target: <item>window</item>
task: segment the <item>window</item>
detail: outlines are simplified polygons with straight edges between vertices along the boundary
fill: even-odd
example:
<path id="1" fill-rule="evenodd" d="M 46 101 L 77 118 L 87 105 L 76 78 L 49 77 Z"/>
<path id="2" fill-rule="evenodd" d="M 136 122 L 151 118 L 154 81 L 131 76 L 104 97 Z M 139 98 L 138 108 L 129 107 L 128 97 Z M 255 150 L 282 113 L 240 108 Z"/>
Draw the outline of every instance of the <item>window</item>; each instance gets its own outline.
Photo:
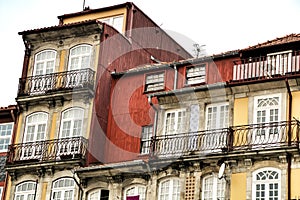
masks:
<path id="1" fill-rule="evenodd" d="M 53 183 L 51 200 L 73 200 L 74 198 L 74 193 L 75 187 L 74 180 L 70 178 L 62 178 L 58 180 L 57 180 Z"/>
<path id="2" fill-rule="evenodd" d="M 146 75 L 145 86 L 145 92 L 150 92 L 162 90 L 164 89 L 164 73 L 158 73 L 156 74 L 152 74 Z"/>
<path id="3" fill-rule="evenodd" d="M 37 54 L 36 53 L 35 59 L 34 74 L 33 74 L 34 76 L 39 75 L 49 74 L 54 72 L 56 55 L 56 52 L 52 50 L 45 50 L 41 52 Z"/>
<path id="4" fill-rule="evenodd" d="M 79 108 L 72 108 L 63 112 L 61 122 L 61 129 L 60 138 L 64 138 L 80 136 L 82 135 L 82 130 L 84 113 L 83 109 Z"/>
<path id="5" fill-rule="evenodd" d="M 105 18 L 100 19 L 100 21 L 108 24 L 115 28 L 119 33 L 123 33 L 123 25 L 124 17 L 123 15 L 120 15 L 116 16 Z"/>
<path id="6" fill-rule="evenodd" d="M 209 130 L 215 129 L 226 128 L 229 126 L 228 117 L 228 103 L 223 103 L 221 104 L 212 104 L 207 106 L 206 113 L 206 129 Z"/>
<path id="7" fill-rule="evenodd" d="M 186 113 L 185 109 L 179 109 L 175 110 L 167 111 L 165 114 L 165 135 L 175 134 L 182 133 L 185 131 L 186 119 Z"/>
<path id="8" fill-rule="evenodd" d="M 20 184 L 19 183 L 16 187 L 14 200 L 34 200 L 35 198 L 36 182 L 28 181 L 29 182 L 24 182 Z"/>
<path id="9" fill-rule="evenodd" d="M 152 134 L 153 126 L 144 126 L 143 128 L 142 126 L 141 142 L 141 154 L 149 154 L 150 152 L 150 147 Z"/>
<path id="10" fill-rule="evenodd" d="M 225 199 L 226 183 L 225 179 L 217 179 L 219 178 L 215 175 L 211 175 L 204 177 L 202 181 L 202 199 L 205 200 L 224 199 Z"/>
<path id="11" fill-rule="evenodd" d="M 0 199 L 2 199 L 3 187 L 0 187 Z"/>
<path id="12" fill-rule="evenodd" d="M 162 181 L 159 185 L 159 200 L 180 200 L 180 182 L 179 178 L 171 178 L 173 179 L 169 179 Z"/>
<path id="13" fill-rule="evenodd" d="M 280 192 L 281 184 L 281 174 L 279 170 L 274 168 L 266 168 L 255 171 L 252 176 L 253 181 L 252 188 L 252 199 L 257 200 L 264 200 L 268 199 L 273 200 L 277 200 L 282 199 L 281 196 L 281 190 Z"/>
<path id="14" fill-rule="evenodd" d="M 11 142 L 11 138 L 13 130 L 13 123 L 6 123 L 4 124 L 0 124 L 0 152 L 3 152 L 8 150 L 8 144 L 9 146 Z"/>
<path id="15" fill-rule="evenodd" d="M 28 116 L 27 115 L 26 122 L 25 132 L 24 136 L 23 143 L 29 142 L 40 141 L 45 139 L 46 133 L 46 129 L 48 117 L 48 115 L 47 113 L 39 112 L 37 113 L 32 114 Z"/>
<path id="16" fill-rule="evenodd" d="M 91 57 L 92 49 L 91 45 L 80 45 L 75 47 L 70 50 L 69 63 L 69 70 L 77 70 L 81 69 L 90 68 Z"/>
<path id="17" fill-rule="evenodd" d="M 200 64 L 202 65 L 191 66 L 193 67 L 187 67 L 186 70 L 186 84 L 190 85 L 195 84 L 204 83 L 205 81 L 205 71 L 206 65 L 204 64 Z"/>
<path id="18" fill-rule="evenodd" d="M 261 124 L 261 127 L 257 129 L 258 130 L 253 133 L 255 134 L 253 138 L 254 139 L 253 143 L 270 143 L 278 141 L 280 138 L 279 133 L 279 129 L 276 124 L 277 121 L 278 123 L 281 117 L 281 113 L 280 106 L 281 99 L 279 94 L 274 94 L 276 95 L 264 96 L 254 98 L 254 123 Z"/>
<path id="19" fill-rule="evenodd" d="M 109 190 L 101 189 L 96 189 L 92 190 L 91 192 L 89 192 L 88 196 L 88 200 L 108 200 L 109 198 Z"/>
<path id="20" fill-rule="evenodd" d="M 128 200 L 128 199 L 136 197 L 137 199 L 137 196 L 139 200 L 145 200 L 146 198 L 146 187 L 142 185 L 136 185 L 128 187 L 125 191 L 124 198 L 124 200 Z"/>

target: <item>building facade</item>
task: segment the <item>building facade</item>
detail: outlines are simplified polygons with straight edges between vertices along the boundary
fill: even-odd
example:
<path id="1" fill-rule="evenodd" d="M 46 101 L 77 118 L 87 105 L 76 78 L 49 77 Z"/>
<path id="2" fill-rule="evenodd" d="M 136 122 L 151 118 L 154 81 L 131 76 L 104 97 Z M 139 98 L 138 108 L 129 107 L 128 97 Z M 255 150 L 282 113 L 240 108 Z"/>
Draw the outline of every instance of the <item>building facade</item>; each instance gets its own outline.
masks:
<path id="1" fill-rule="evenodd" d="M 73 171 L 77 168 L 105 162 L 104 150 L 106 142 L 106 137 L 110 99 L 112 72 L 123 71 L 147 63 L 152 63 L 157 59 L 168 62 L 187 58 L 191 55 L 162 30 L 133 3 L 125 3 L 105 8 L 95 9 L 87 9 L 81 12 L 59 16 L 59 25 L 50 27 L 23 31 L 19 33 L 23 39 L 25 47 L 25 52 L 21 78 L 19 84 L 18 94 L 16 99 L 20 112 L 17 119 L 19 123 L 16 129 L 14 141 L 9 150 L 6 165 L 6 169 L 9 175 L 4 199 L 82 199 L 85 194 L 81 182 Z M 101 199 L 108 199 L 112 194 L 107 190 L 101 193 Z"/>

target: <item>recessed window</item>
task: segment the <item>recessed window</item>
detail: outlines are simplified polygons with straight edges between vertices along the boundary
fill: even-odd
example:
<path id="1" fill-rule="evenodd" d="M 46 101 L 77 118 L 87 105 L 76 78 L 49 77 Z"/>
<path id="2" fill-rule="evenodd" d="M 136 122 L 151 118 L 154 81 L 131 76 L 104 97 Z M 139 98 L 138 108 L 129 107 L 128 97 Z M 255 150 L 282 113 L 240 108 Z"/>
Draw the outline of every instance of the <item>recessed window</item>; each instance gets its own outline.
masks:
<path id="1" fill-rule="evenodd" d="M 206 111 L 206 130 L 219 129 L 223 128 L 227 128 L 229 125 L 228 119 L 229 117 L 229 107 L 228 103 L 221 103 L 219 104 L 211 104 L 207 106 Z"/>
<path id="2" fill-rule="evenodd" d="M 173 178 L 162 181 L 159 185 L 159 200 L 180 200 L 180 182 L 179 178 Z"/>
<path id="3" fill-rule="evenodd" d="M 122 15 L 117 15 L 119 16 L 115 16 L 106 18 L 99 19 L 100 21 L 108 24 L 115 28 L 119 33 L 123 33 L 123 26 L 124 16 Z"/>
<path id="4" fill-rule="evenodd" d="M 50 50 L 45 50 L 41 52 L 37 54 L 36 53 L 35 60 L 34 72 L 33 74 L 34 76 L 39 75 L 49 74 L 54 72 L 56 55 L 56 51 Z"/>
<path id="5" fill-rule="evenodd" d="M 146 75 L 145 86 L 145 92 L 150 92 L 162 90 L 164 89 L 164 72 L 161 73 L 151 74 Z"/>
<path id="6" fill-rule="evenodd" d="M 215 175 L 211 175 L 204 177 L 202 181 L 202 199 L 204 200 L 221 199 L 225 199 L 226 183 L 225 179 L 217 179 L 219 178 Z"/>
<path id="7" fill-rule="evenodd" d="M 60 138 L 64 138 L 81 136 L 82 134 L 82 130 L 84 113 L 83 109 L 79 108 L 72 108 L 63 112 L 61 122 L 61 129 Z"/>
<path id="8" fill-rule="evenodd" d="M 11 138 L 13 130 L 13 123 L 6 123 L 4 124 L 0 124 L 0 152 L 3 152 L 8 150 L 8 146 L 9 146 L 11 142 Z"/>
<path id="9" fill-rule="evenodd" d="M 153 126 L 144 126 L 143 128 L 142 126 L 141 142 L 141 154 L 149 154 L 150 152 L 151 137 L 152 137 Z"/>
<path id="10" fill-rule="evenodd" d="M 202 65 L 198 65 L 189 67 L 186 68 L 186 83 L 187 85 L 191 85 L 195 84 L 204 83 L 205 81 L 205 71 L 206 65 L 204 64 L 200 64 Z"/>
<path id="11" fill-rule="evenodd" d="M 185 132 L 187 120 L 186 122 L 186 110 L 184 109 L 177 109 L 175 110 L 170 110 L 165 113 L 165 132 L 164 130 L 165 135 L 177 134 Z"/>
<path id="12" fill-rule="evenodd" d="M 76 70 L 90 68 L 91 57 L 92 49 L 91 45 L 80 45 L 75 47 L 70 50 L 69 63 L 68 69 L 71 70 Z"/>
<path id="13" fill-rule="evenodd" d="M 19 183 L 16 187 L 14 200 L 31 200 L 35 199 L 36 182 L 30 181 L 26 182 L 24 182 L 20 184 Z"/>
<path id="14" fill-rule="evenodd" d="M 126 189 L 125 188 L 124 200 L 135 199 L 141 200 L 145 200 L 146 198 L 146 187 L 142 185 L 134 185 L 132 186 L 131 186 Z"/>
<path id="15" fill-rule="evenodd" d="M 109 198 L 109 190 L 101 189 L 95 189 L 91 191 L 88 194 L 88 200 L 108 200 Z"/>
<path id="16" fill-rule="evenodd" d="M 51 200 L 73 200 L 74 198 L 75 188 L 75 184 L 73 179 L 69 178 L 62 178 L 58 180 L 56 180 L 53 184 L 52 191 Z"/>

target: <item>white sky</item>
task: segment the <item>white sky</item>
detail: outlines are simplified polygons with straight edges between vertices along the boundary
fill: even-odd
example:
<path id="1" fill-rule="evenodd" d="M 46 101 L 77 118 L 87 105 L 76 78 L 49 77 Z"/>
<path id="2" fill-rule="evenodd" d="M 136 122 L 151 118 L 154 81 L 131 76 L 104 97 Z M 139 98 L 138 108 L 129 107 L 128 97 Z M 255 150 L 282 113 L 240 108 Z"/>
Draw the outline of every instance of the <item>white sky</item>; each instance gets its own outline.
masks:
<path id="1" fill-rule="evenodd" d="M 258 43 L 287 35 L 293 33 L 300 33 L 300 0 L 188 0 L 184 1 L 174 0 L 132 0 L 135 4 L 159 25 L 164 29 L 181 34 L 189 41 L 188 46 L 192 46 L 193 42 L 204 45 L 207 53 L 210 54 L 239 49 L 254 45 Z M 82 11 L 83 4 L 83 0 L 0 0 L 0 57 L 1 61 L 0 70 L 0 106 L 7 106 L 11 104 L 15 104 L 15 97 L 17 96 L 18 82 L 21 75 L 24 52 L 24 47 L 22 39 L 17 33 L 21 31 L 51 26 L 58 24 L 57 16 L 64 14 Z M 86 0 L 86 5 L 93 9 L 117 4 L 127 2 L 123 0 Z"/>

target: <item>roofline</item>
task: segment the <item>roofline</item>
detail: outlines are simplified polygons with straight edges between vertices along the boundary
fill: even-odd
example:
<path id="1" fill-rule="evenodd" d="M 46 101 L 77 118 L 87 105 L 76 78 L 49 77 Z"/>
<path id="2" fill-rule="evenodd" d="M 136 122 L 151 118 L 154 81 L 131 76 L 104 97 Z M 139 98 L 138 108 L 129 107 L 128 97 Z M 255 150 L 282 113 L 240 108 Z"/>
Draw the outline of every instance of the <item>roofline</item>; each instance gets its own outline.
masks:
<path id="1" fill-rule="evenodd" d="M 39 33 L 43 32 L 54 31 L 58 30 L 65 29 L 78 26 L 94 24 L 104 24 L 100 21 L 95 19 L 93 20 L 88 20 L 79 22 L 71 23 L 60 25 L 53 26 L 41 28 L 34 29 L 18 32 L 18 34 L 23 36 L 24 35 L 35 33 Z"/>
<path id="2" fill-rule="evenodd" d="M 83 14 L 90 14 L 103 11 L 110 10 L 114 9 L 121 8 L 128 6 L 132 6 L 132 5 L 136 6 L 132 3 L 134 2 L 125 2 L 125 3 L 113 5 L 113 6 L 104 7 L 95 9 L 89 9 L 78 12 L 66 14 L 64 14 L 56 17 L 60 20 L 62 20 L 66 18 L 74 17 L 79 16 Z"/>

